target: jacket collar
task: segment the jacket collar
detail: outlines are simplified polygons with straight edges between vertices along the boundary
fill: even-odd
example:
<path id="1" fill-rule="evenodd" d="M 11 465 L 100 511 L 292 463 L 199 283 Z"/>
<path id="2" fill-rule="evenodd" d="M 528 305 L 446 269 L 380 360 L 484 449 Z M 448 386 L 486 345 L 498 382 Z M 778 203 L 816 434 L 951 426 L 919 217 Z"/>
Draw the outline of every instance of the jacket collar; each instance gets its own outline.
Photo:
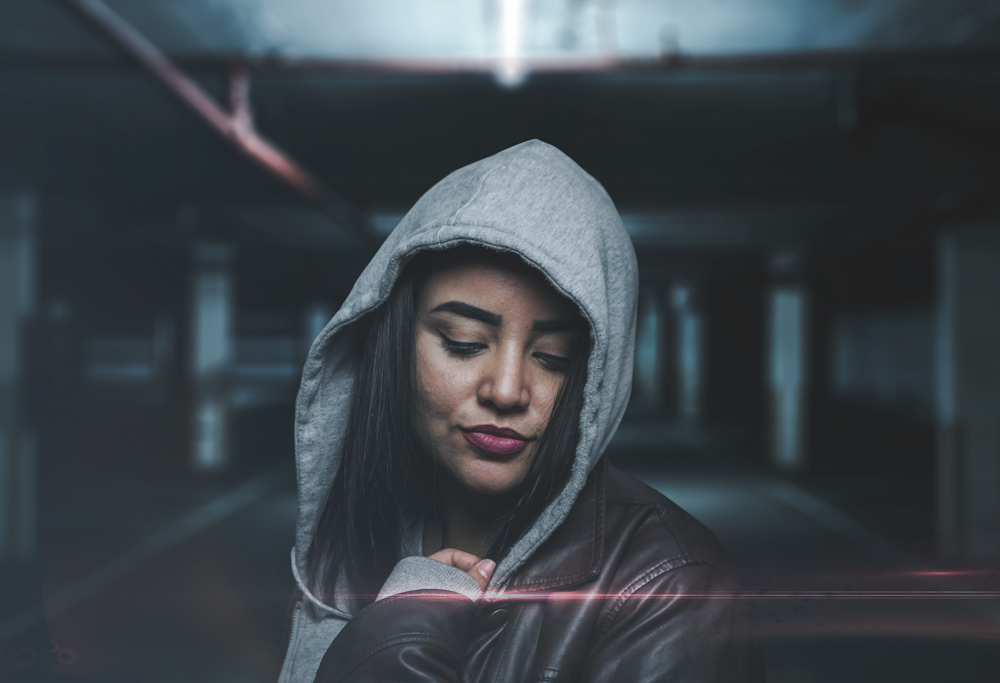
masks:
<path id="1" fill-rule="evenodd" d="M 602 565 L 605 541 L 604 535 L 606 506 L 605 487 L 607 460 L 605 455 L 598 462 L 565 519 L 529 559 L 508 585 L 506 590 L 514 592 L 531 592 L 565 588 L 578 585 L 597 577 Z"/>

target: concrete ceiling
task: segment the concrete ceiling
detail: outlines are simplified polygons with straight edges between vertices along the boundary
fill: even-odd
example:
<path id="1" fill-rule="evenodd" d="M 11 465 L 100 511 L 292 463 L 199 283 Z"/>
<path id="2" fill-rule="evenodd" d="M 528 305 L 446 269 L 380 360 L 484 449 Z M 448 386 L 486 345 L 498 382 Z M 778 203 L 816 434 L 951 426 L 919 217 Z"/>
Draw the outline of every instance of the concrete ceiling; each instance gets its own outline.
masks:
<path id="1" fill-rule="evenodd" d="M 692 54 L 799 51 L 828 49 L 962 47 L 993 45 L 1000 34 L 1000 3 L 996 0 L 426 0 L 199 0 L 106 0 L 107 4 L 156 43 L 173 55 L 272 55 L 320 58 L 485 57 L 501 51 L 505 12 L 512 8 L 521 19 L 514 24 L 521 48 L 527 56 L 611 54 L 634 57 L 656 57 L 665 47 Z M 0 51 L 91 55 L 107 53 L 107 46 L 72 18 L 58 0 L 6 0 L 0 4 Z"/>
<path id="2" fill-rule="evenodd" d="M 287 67 L 281 59 L 466 59 L 497 54 L 501 3 L 385 0 L 334 3 L 315 0 L 107 0 L 107 4 L 174 59 L 220 102 L 225 102 L 227 62 L 234 58 L 281 58 L 251 71 L 251 100 L 258 129 L 329 186 L 384 223 L 451 170 L 525 139 L 541 138 L 562 148 L 602 181 L 632 220 L 634 235 L 653 244 L 696 244 L 716 225 L 722 242 L 746 243 L 753 234 L 785 239 L 797 226 L 855 234 L 970 211 L 992 210 L 999 176 L 1000 59 L 989 57 L 1000 44 L 1000 0 L 666 0 L 523 0 L 522 48 L 526 58 L 613 56 L 655 59 L 665 48 L 689 55 L 776 53 L 796 58 L 816 51 L 881 52 L 881 59 L 785 66 L 698 70 L 657 65 L 535 74 L 515 88 L 501 87 L 489 73 L 365 73 L 321 64 L 319 68 Z M 257 201 L 293 203 L 299 201 L 234 151 L 62 0 L 4 0 L 0 5 L 0 183 L 28 183 L 54 194 L 104 197 L 122 217 L 160 212 L 154 226 L 191 203 Z M 286 219 L 301 242 L 318 241 L 315 217 L 261 211 L 256 231 L 276 235 Z M 950 63 L 948 57 L 974 48 L 987 57 L 973 66 Z M 891 57 L 916 50 L 932 56 L 915 62 Z M 230 222 L 241 212 L 218 210 Z"/>

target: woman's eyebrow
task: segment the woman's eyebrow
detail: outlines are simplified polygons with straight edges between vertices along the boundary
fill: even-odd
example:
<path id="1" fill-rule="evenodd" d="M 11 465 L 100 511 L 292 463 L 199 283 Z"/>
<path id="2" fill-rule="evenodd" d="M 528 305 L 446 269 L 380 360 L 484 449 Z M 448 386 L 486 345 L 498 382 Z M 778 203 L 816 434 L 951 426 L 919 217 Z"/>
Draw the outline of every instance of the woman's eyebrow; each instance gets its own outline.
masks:
<path id="1" fill-rule="evenodd" d="M 502 322 L 502 316 L 471 305 L 460 301 L 451 301 L 440 304 L 429 312 L 431 313 L 440 312 L 447 312 L 486 323 L 490 325 L 499 327 Z"/>

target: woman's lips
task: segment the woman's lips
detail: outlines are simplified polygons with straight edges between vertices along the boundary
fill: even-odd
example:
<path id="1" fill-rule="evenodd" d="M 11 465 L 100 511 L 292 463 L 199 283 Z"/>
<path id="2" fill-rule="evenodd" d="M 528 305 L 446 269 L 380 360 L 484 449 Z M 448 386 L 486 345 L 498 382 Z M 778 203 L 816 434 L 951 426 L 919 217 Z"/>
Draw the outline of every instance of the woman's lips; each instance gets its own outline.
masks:
<path id="1" fill-rule="evenodd" d="M 483 425 L 461 430 L 465 438 L 473 445 L 487 452 L 502 455 L 512 455 L 522 450 L 526 447 L 529 440 L 519 435 L 516 431 L 489 425 Z"/>

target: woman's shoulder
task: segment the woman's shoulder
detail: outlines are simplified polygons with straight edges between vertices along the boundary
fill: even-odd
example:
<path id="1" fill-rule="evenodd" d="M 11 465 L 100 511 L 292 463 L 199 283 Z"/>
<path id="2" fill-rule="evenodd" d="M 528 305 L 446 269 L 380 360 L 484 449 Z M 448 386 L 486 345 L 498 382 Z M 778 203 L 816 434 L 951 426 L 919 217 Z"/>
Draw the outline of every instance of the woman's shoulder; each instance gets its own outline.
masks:
<path id="1" fill-rule="evenodd" d="M 605 482 L 605 555 L 643 555 L 646 562 L 669 567 L 680 567 L 690 565 L 709 565 L 727 575 L 731 573 L 720 544 L 713 532 L 671 500 L 652 487 L 609 465 Z"/>

